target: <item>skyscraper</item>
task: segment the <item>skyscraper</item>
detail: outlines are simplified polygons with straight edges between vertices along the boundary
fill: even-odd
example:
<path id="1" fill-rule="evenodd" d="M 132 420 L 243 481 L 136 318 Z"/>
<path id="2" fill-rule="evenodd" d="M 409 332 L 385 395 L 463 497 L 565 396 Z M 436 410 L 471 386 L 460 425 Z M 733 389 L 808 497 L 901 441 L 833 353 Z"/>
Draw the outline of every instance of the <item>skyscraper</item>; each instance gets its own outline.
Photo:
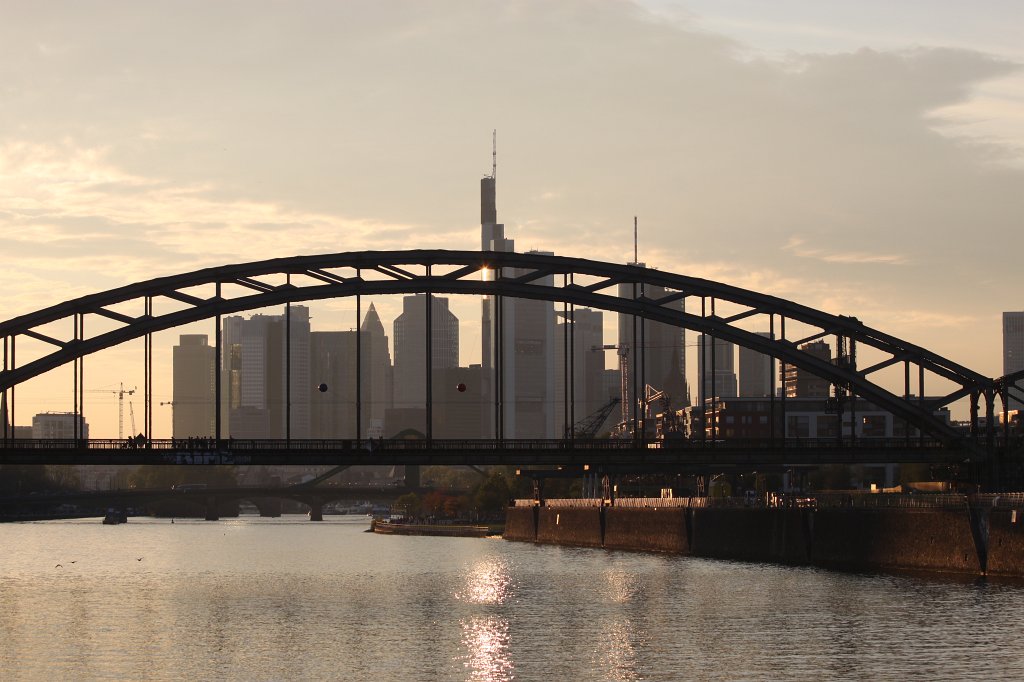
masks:
<path id="1" fill-rule="evenodd" d="M 631 315 L 618 314 L 618 352 L 621 383 L 621 420 L 628 423 L 632 420 L 637 405 L 633 392 L 642 397 L 646 395 L 644 384 L 648 385 L 655 391 L 665 391 L 674 410 L 689 405 L 689 391 L 685 375 L 685 337 L 683 328 L 639 318 Z M 662 287 L 647 285 L 642 288 L 629 284 L 619 284 L 618 297 L 630 299 L 643 297 L 653 299 L 664 297 L 668 292 Z M 665 308 L 682 312 L 685 308 L 683 299 L 665 304 Z M 645 263 L 628 263 L 640 267 L 646 267 Z"/>
<path id="2" fill-rule="evenodd" d="M 426 395 L 426 337 L 427 331 L 426 308 L 426 293 L 403 297 L 403 312 L 393 321 L 395 358 L 394 363 L 395 407 L 421 407 L 425 405 Z M 457 316 L 450 312 L 448 298 L 431 295 L 431 370 L 443 370 L 459 367 L 459 329 Z"/>
<path id="3" fill-rule="evenodd" d="M 356 438 L 356 335 L 357 331 L 325 331 L 310 333 L 310 383 L 311 437 L 329 439 Z"/>
<path id="4" fill-rule="evenodd" d="M 780 362 L 780 374 L 782 374 L 784 388 L 786 397 L 813 398 L 829 398 L 831 385 L 829 381 L 788 363 L 783 374 L 783 367 Z M 831 347 L 824 341 L 819 340 L 802 345 L 800 349 L 826 362 L 831 362 Z"/>
<path id="5" fill-rule="evenodd" d="M 569 428 L 596 412 L 608 403 L 603 345 L 603 311 L 584 308 L 578 308 L 572 314 L 576 329 L 569 331 L 570 341 L 567 345 L 565 337 L 568 326 L 563 318 L 557 326 L 554 345 L 555 382 L 554 417 L 558 433 L 562 432 L 566 421 Z M 564 414 L 567 403 L 576 409 L 568 415 Z M 567 368 L 572 377 L 566 386 Z M 615 411 L 616 422 L 620 415 Z M 563 317 L 560 310 L 558 316 Z"/>
<path id="6" fill-rule="evenodd" d="M 290 339 L 285 326 L 287 315 L 254 315 L 247 319 L 240 316 L 231 316 L 224 319 L 222 341 L 224 384 L 227 395 L 223 397 L 228 407 L 228 435 L 243 438 L 308 438 L 310 433 L 310 334 L 309 311 L 307 307 L 296 305 L 290 308 Z"/>
<path id="7" fill-rule="evenodd" d="M 371 303 L 361 324 L 362 340 L 361 354 L 363 363 L 361 396 L 362 408 L 362 437 L 375 438 L 385 436 L 384 430 L 386 411 L 392 407 L 393 389 L 393 369 L 388 339 L 384 327 L 373 303 Z"/>
<path id="8" fill-rule="evenodd" d="M 502 419 L 503 435 L 510 438 L 550 438 L 558 435 L 554 413 L 554 361 L 553 354 L 555 319 L 552 302 L 503 298 L 500 309 L 502 336 L 498 340 L 498 301 L 493 297 L 485 297 L 482 303 L 482 395 L 484 406 L 484 433 L 490 435 L 496 432 L 494 404 L 498 375 L 497 348 L 501 348 Z M 481 246 L 484 251 L 514 252 L 514 240 L 506 239 L 503 225 L 496 222 L 496 177 L 492 166 L 492 174 L 481 179 Z M 526 273 L 512 267 L 490 276 L 515 277 Z M 553 275 L 535 280 L 538 284 L 552 286 Z"/>
<path id="9" fill-rule="evenodd" d="M 702 405 L 707 398 L 722 398 L 737 397 L 737 376 L 735 370 L 735 344 L 729 341 L 704 335 L 698 335 L 698 354 L 703 347 L 703 360 L 698 356 L 698 371 L 700 378 L 700 392 L 698 404 Z"/>
<path id="10" fill-rule="evenodd" d="M 739 371 L 739 397 L 769 397 L 772 393 L 772 373 L 773 359 L 769 355 L 741 346 L 738 351 Z M 769 332 L 757 332 L 758 335 L 771 339 L 773 335 Z"/>
<path id="11" fill-rule="evenodd" d="M 215 393 L 216 349 L 208 345 L 208 336 L 204 334 L 184 334 L 179 336 L 179 345 L 173 347 L 172 362 L 173 383 L 172 414 L 172 433 L 174 438 L 210 437 L 215 435 Z"/>
<path id="12" fill-rule="evenodd" d="M 1024 369 L 1024 312 L 1004 312 L 1002 316 L 1003 336 L 1003 376 L 1007 375 Z M 1024 409 L 1024 403 L 1014 397 L 1009 400 L 1009 410 L 1015 410 Z"/>

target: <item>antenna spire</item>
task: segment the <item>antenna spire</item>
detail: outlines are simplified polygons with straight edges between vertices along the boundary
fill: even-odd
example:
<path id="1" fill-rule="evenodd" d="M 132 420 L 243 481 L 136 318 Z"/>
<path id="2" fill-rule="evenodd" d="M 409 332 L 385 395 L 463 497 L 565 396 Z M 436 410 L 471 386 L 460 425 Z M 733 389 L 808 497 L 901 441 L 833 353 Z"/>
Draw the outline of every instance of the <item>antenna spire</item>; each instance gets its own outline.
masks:
<path id="1" fill-rule="evenodd" d="M 634 264 L 639 264 L 638 255 L 638 227 L 637 216 L 634 216 Z"/>
<path id="2" fill-rule="evenodd" d="M 491 178 L 496 180 L 496 128 L 492 132 L 492 171 Z"/>

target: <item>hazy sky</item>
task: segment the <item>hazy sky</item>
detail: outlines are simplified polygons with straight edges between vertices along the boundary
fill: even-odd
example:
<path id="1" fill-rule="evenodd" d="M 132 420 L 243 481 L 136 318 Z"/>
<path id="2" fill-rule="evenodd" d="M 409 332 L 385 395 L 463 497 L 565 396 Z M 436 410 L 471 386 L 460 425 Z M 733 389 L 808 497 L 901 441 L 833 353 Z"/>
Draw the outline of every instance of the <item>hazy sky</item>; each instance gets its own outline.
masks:
<path id="1" fill-rule="evenodd" d="M 993 376 L 1001 373 L 1000 311 L 1024 309 L 1021 269 L 1024 196 L 1024 4 L 1016 0 L 861 2 L 700 0 L 487 2 L 0 2 L 0 319 L 113 286 L 211 265 L 285 255 L 379 248 L 471 248 L 479 243 L 478 177 L 490 171 L 490 130 L 499 129 L 498 211 L 518 246 L 620 262 L 629 258 L 633 214 L 641 217 L 640 259 L 664 269 L 749 287 L 864 320 Z M 27 388 L 17 421 L 24 424 L 34 410 L 71 408 L 33 400 Z M 90 376 L 111 386 L 120 376 L 100 363 Z M 478 340 L 465 338 L 463 360 L 478 358 Z"/>

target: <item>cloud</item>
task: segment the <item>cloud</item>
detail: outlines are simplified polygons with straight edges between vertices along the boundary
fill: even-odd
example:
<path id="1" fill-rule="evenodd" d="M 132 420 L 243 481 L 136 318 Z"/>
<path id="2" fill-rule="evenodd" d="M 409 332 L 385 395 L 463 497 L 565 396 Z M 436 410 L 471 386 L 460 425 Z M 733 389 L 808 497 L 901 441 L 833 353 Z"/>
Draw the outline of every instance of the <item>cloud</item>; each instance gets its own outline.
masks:
<path id="1" fill-rule="evenodd" d="M 782 249 L 802 258 L 816 259 L 828 263 L 903 265 L 909 260 L 904 256 L 897 254 L 874 254 L 863 252 L 848 251 L 844 252 L 807 247 L 805 240 L 799 237 L 791 237 Z"/>

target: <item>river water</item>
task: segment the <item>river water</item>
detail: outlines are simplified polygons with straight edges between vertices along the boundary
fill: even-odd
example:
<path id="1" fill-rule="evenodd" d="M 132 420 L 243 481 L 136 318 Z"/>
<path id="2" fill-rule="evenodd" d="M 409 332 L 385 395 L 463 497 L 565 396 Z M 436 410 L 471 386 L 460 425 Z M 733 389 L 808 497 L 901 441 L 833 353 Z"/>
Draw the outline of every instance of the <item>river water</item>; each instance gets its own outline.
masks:
<path id="1" fill-rule="evenodd" d="M 102 526 L 98 519 L 0 525 L 0 679 L 219 680 L 668 680 L 691 679 L 991 679 L 1024 677 L 1024 584 L 935 577 L 845 574 L 814 569 L 514 543 L 496 539 L 397 537 L 363 533 L 368 521 L 340 516 L 315 524 L 300 518 L 244 518 L 211 522 L 137 518 L 122 526 Z"/>

